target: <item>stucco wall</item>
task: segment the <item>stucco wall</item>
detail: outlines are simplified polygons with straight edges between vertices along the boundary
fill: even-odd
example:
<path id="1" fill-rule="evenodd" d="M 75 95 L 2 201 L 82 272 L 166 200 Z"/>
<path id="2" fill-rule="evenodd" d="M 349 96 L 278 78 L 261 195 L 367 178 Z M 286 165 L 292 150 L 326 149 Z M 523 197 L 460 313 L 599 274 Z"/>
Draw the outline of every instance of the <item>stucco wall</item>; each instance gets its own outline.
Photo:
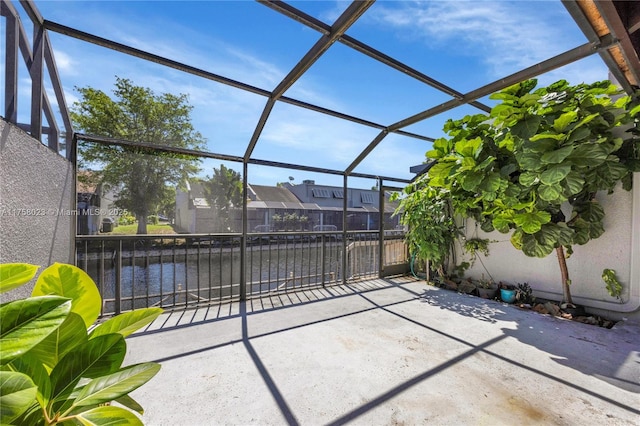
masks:
<path id="1" fill-rule="evenodd" d="M 72 164 L 15 126 L 0 119 L 0 263 L 25 262 L 45 267 L 55 262 L 73 263 L 73 237 L 75 216 L 67 214 L 60 214 L 61 209 L 70 212 L 74 209 L 74 176 Z M 30 295 L 31 286 L 25 286 L 1 296 L 3 301 Z"/>
<path id="2" fill-rule="evenodd" d="M 618 318 L 627 317 L 640 318 L 640 211 L 640 172 L 634 175 L 634 188 L 630 193 L 619 187 L 614 194 L 599 193 L 597 199 L 604 207 L 606 214 L 604 224 L 605 232 L 601 237 L 582 246 L 574 246 L 574 254 L 566 261 L 572 282 L 571 291 L 574 303 L 589 307 L 589 312 Z M 504 281 L 513 284 L 527 282 L 534 290 L 534 296 L 556 300 L 562 300 L 561 280 L 557 257 L 555 252 L 543 259 L 530 258 L 514 248 L 509 240 L 511 234 L 484 233 L 470 220 L 465 229 L 466 238 L 489 238 L 492 242 L 489 246 L 489 257 L 480 256 L 471 269 L 467 271 L 466 276 L 481 278 L 483 274 L 489 274 L 497 281 Z M 614 269 L 623 287 L 622 300 L 617 300 L 609 295 L 601 278 L 602 272 L 606 268 Z M 469 255 L 461 252 L 458 246 L 458 261 L 469 260 Z"/>

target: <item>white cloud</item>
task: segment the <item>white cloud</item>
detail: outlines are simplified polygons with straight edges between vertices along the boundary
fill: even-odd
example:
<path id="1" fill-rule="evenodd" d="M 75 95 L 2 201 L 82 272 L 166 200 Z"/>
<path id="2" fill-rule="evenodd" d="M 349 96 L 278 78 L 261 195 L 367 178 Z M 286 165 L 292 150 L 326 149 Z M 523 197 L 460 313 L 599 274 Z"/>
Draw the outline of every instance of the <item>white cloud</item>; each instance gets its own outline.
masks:
<path id="1" fill-rule="evenodd" d="M 55 57 L 56 67 L 59 73 L 64 73 L 68 75 L 73 75 L 77 73 L 77 68 L 78 64 L 68 53 L 63 50 L 56 50 Z"/>
<path id="2" fill-rule="evenodd" d="M 488 66 L 492 77 L 502 77 L 551 57 L 585 42 L 576 26 L 572 29 L 562 25 L 572 21 L 562 10 L 562 6 L 546 2 L 516 2 L 458 1 L 436 1 L 432 2 L 394 2 L 392 6 L 379 7 L 372 17 L 402 32 L 397 36 L 420 38 L 431 47 L 442 49 L 456 49 L 456 54 L 478 58 Z"/>

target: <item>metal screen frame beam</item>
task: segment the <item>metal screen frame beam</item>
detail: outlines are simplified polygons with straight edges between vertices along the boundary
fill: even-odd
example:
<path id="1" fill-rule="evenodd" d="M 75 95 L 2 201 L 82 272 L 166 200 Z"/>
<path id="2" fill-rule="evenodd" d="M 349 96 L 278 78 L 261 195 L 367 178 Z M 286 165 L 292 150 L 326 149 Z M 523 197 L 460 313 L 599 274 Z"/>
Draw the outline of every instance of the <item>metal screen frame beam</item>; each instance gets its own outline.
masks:
<path id="1" fill-rule="evenodd" d="M 263 129 L 275 103 L 279 99 L 335 42 L 374 2 L 369 0 L 367 1 L 354 1 L 350 5 L 338 18 L 331 28 L 330 34 L 322 36 L 290 71 L 270 94 L 270 98 L 264 108 L 245 153 L 244 157 L 247 161 L 251 156 Z"/>

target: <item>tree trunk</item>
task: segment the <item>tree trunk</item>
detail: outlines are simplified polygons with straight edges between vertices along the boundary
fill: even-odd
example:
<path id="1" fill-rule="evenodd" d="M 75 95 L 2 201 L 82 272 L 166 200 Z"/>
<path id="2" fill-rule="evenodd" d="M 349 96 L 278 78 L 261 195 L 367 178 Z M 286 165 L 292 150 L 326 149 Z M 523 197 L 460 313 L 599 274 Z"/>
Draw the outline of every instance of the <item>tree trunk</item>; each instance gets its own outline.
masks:
<path id="1" fill-rule="evenodd" d="M 573 304 L 570 291 L 570 283 L 568 271 L 566 263 L 566 259 L 563 246 L 559 246 L 556 250 L 557 255 L 560 268 L 561 274 L 563 293 L 563 301 L 569 304 Z"/>
<path id="2" fill-rule="evenodd" d="M 145 215 L 136 215 L 138 223 L 137 232 L 137 234 L 141 234 L 146 235 L 147 233 L 147 216 Z"/>

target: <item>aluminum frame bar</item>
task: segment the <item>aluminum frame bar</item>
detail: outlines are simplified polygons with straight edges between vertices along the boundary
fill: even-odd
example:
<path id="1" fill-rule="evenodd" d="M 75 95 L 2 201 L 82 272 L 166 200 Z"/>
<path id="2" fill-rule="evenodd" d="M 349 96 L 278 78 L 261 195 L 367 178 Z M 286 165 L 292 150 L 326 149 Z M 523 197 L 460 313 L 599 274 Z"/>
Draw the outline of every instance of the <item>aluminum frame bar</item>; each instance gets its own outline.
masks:
<path id="1" fill-rule="evenodd" d="M 338 18 L 332 27 L 330 34 L 322 36 L 303 57 L 291 70 L 270 94 L 270 98 L 264 108 L 245 153 L 245 160 L 248 160 L 251 156 L 276 100 L 277 100 L 313 65 L 350 26 L 373 4 L 373 1 L 368 0 L 366 1 L 354 1 Z"/>
<path id="2" fill-rule="evenodd" d="M 602 50 L 609 48 L 617 42 L 610 37 L 602 37 L 599 44 L 586 43 L 563 53 L 505 77 L 488 84 L 465 94 L 462 100 L 454 99 L 446 102 L 400 121 L 389 126 L 389 130 L 396 130 L 413 124 L 479 98 L 503 89 L 517 83 L 537 76 L 571 63 L 589 56 Z"/>
<path id="3" fill-rule="evenodd" d="M 461 98 L 463 94 L 415 69 L 387 55 L 360 41 L 344 33 L 339 39 L 339 42 L 388 66 L 455 98 Z M 260 3 L 323 34 L 329 34 L 331 30 L 330 26 L 323 22 L 284 2 L 276 0 L 256 0 Z M 486 112 L 490 111 L 490 107 L 479 102 L 473 101 L 472 105 Z"/>

